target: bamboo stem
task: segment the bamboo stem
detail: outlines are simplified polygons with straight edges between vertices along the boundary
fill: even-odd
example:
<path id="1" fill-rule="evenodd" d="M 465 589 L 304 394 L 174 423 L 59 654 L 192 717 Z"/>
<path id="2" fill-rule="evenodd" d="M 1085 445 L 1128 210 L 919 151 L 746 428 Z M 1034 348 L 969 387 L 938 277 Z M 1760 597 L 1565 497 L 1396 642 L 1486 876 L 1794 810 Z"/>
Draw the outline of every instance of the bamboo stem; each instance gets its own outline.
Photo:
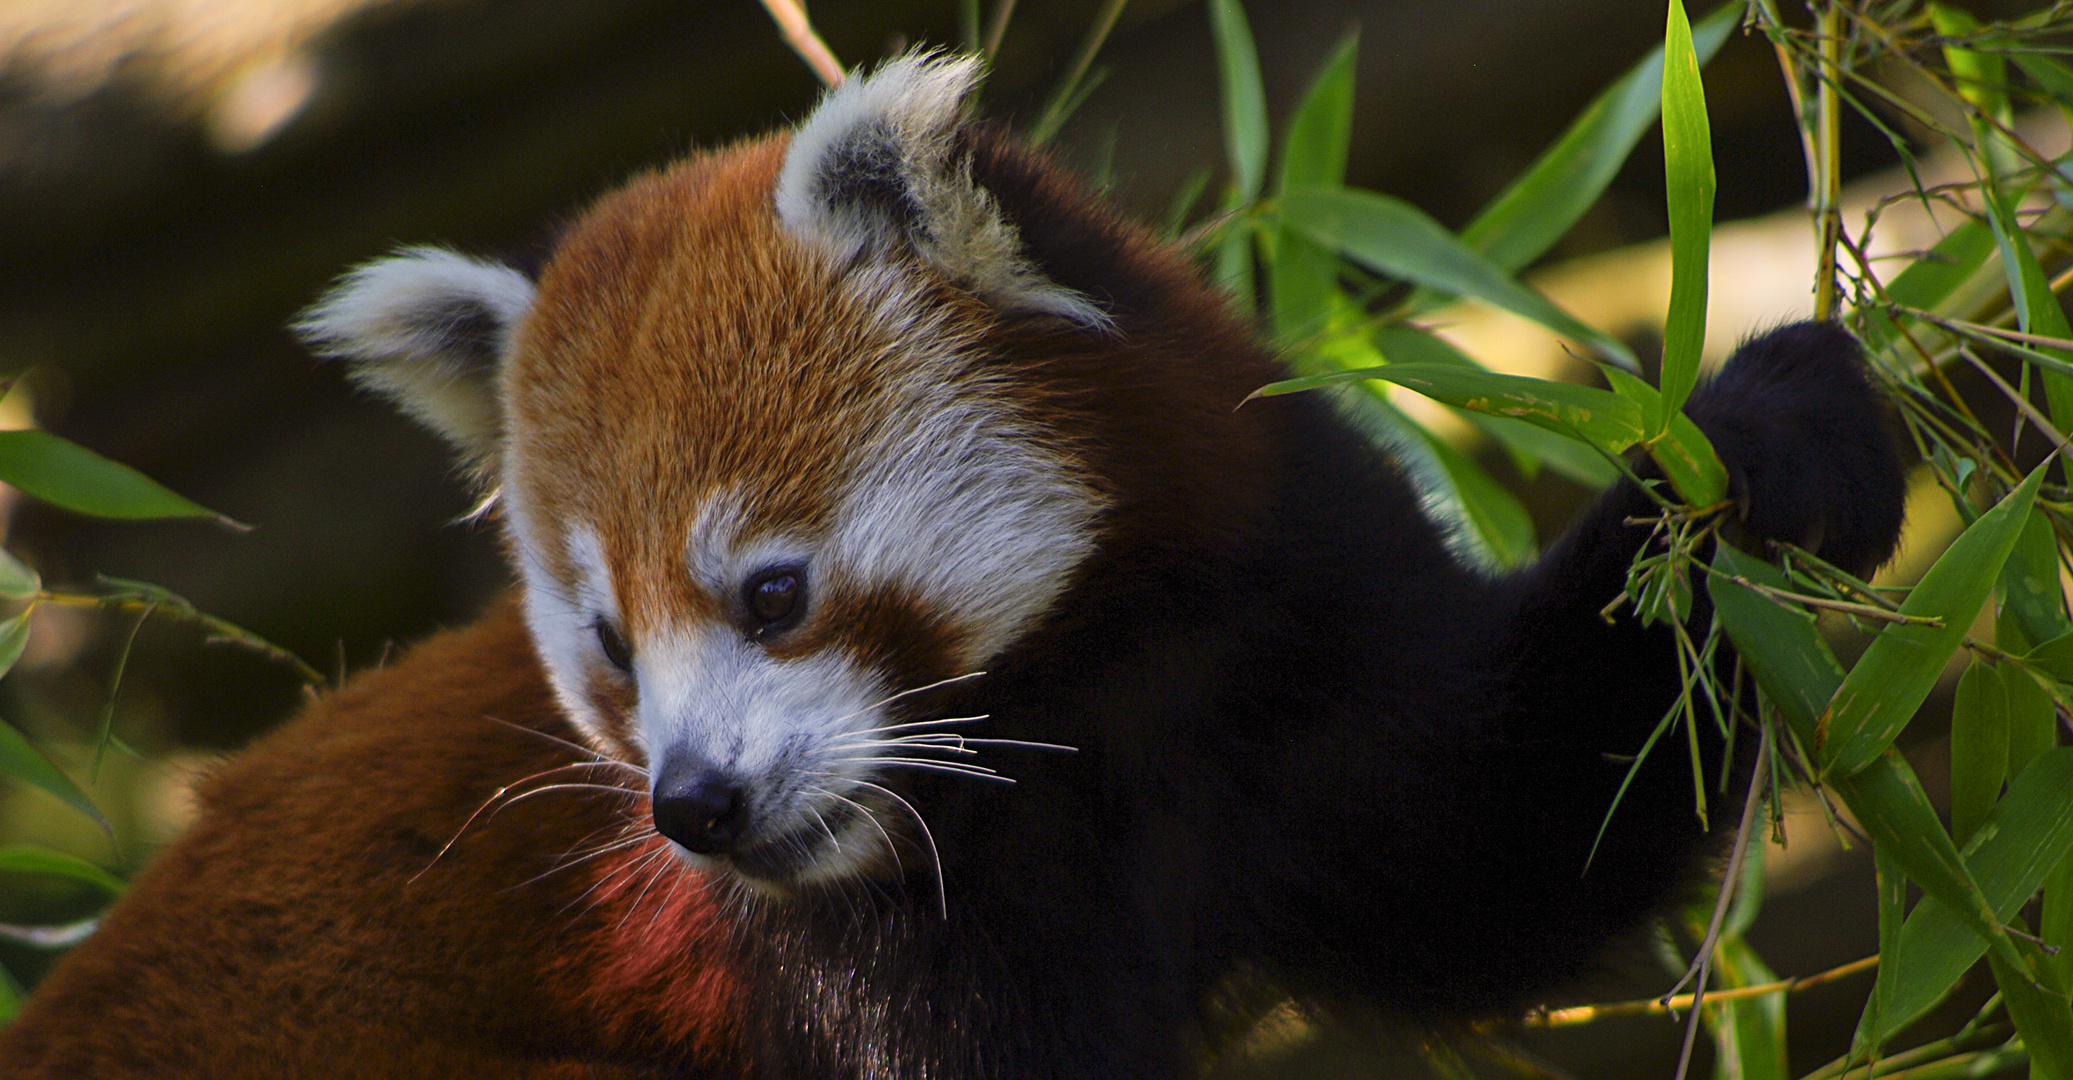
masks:
<path id="1" fill-rule="evenodd" d="M 846 77 L 844 70 L 825 43 L 815 31 L 805 10 L 803 0 L 762 0 L 763 5 L 777 24 L 785 40 L 806 63 L 825 86 L 832 88 L 841 86 Z"/>

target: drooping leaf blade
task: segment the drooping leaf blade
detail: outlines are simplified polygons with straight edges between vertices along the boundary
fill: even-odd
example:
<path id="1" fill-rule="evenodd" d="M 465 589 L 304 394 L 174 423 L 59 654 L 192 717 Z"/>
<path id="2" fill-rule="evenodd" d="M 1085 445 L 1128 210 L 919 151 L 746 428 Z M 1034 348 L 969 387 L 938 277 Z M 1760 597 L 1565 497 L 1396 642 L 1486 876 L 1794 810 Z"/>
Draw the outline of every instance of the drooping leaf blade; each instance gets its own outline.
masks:
<path id="1" fill-rule="evenodd" d="M 10 845 L 0 848 L 0 872 L 63 878 L 92 885 L 112 895 L 119 895 L 127 888 L 124 882 L 99 866 L 74 856 L 33 845 Z"/>
<path id="2" fill-rule="evenodd" d="M 1583 110 L 1556 143 L 1462 230 L 1462 241 L 1487 255 L 1498 266 L 1517 272 L 1551 248 L 1597 200 L 1658 116 L 1663 64 L 1659 45 Z M 1741 3 L 1726 4 L 1691 29 L 1692 46 L 1701 63 L 1710 60 L 1742 18 L 1745 9 Z"/>
<path id="3" fill-rule="evenodd" d="M 41 500 L 69 510 L 98 517 L 131 520 L 167 518 L 213 518 L 230 524 L 229 520 L 162 487 L 135 470 L 101 456 L 57 436 L 41 430 L 0 431 L 0 479 Z"/>
<path id="4" fill-rule="evenodd" d="M 1396 383 L 1444 403 L 1472 411 L 1510 417 L 1580 439 L 1609 453 L 1618 454 L 1642 439 L 1641 412 L 1637 405 L 1609 392 L 1593 388 L 1448 365 L 1406 363 L 1331 373 L 1277 382 L 1256 392 L 1257 396 L 1274 396 L 1342 382 L 1375 379 Z"/>
<path id="5" fill-rule="evenodd" d="M 1425 213 L 1403 201 L 1371 191 L 1346 188 L 1302 188 L 1283 193 L 1278 205 L 1282 219 L 1309 238 L 1381 274 L 1451 294 L 1479 299 L 1539 323 L 1568 338 L 1586 344 L 1631 370 L 1637 366 L 1630 350 L 1616 340 L 1584 324 L 1463 243 Z"/>

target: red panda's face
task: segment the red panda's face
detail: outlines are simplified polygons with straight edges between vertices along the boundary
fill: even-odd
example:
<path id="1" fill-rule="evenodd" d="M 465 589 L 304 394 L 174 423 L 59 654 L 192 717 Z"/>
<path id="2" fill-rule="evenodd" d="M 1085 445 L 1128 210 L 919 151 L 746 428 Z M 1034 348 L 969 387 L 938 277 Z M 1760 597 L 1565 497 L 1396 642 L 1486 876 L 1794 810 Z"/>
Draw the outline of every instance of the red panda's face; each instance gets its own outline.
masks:
<path id="1" fill-rule="evenodd" d="M 564 240 L 536 286 L 508 269 L 438 251 L 414 250 L 357 271 L 304 319 L 303 333 L 455 441 L 499 492 L 536 645 L 564 709 L 602 752 L 649 769 L 656 826 L 692 858 L 770 885 L 836 878 L 882 865 L 902 821 L 897 768 L 934 766 L 957 729 L 933 725 L 921 688 L 979 671 L 1038 625 L 1090 554 L 1111 501 L 1012 365 L 990 364 L 978 344 L 1015 317 L 1102 331 L 1104 315 L 1088 298 L 1045 280 L 1023 256 L 1017 234 L 951 147 L 972 63 L 910 56 L 833 94 L 797 133 L 712 154 L 638 180 L 594 207 Z"/>
<path id="2" fill-rule="evenodd" d="M 658 826 L 692 853 L 724 858 L 754 878 L 807 880 L 855 871 L 884 853 L 883 822 L 900 817 L 881 760 L 908 756 L 887 729 L 918 714 L 899 694 L 982 668 L 1039 620 L 1090 550 L 1102 501 L 1059 438 L 1042 430 L 1016 400 L 1020 389 L 974 355 L 989 309 L 906 257 L 860 261 L 780 217 L 777 190 L 787 144 L 773 140 L 697 161 L 640 181 L 595 208 L 561 244 L 503 372 L 502 492 L 535 640 L 566 710 L 603 748 L 650 767 Z"/>

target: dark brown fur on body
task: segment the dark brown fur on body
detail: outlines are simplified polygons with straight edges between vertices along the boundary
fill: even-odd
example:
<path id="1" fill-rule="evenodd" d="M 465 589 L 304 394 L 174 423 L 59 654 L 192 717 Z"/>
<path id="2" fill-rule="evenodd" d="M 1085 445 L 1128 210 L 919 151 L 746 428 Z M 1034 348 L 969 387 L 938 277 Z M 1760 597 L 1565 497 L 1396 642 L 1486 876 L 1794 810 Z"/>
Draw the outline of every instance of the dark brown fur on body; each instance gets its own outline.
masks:
<path id="1" fill-rule="evenodd" d="M 203 812 L 194 828 L 144 872 L 90 943 L 62 962 L 0 1039 L 0 1076 L 51 1078 L 597 1078 L 693 1075 L 727 1051 L 733 986 L 702 891 L 669 859 L 650 863 L 663 877 L 635 907 L 643 872 L 625 870 L 632 852 L 578 862 L 582 850 L 617 838 L 639 796 L 577 790 L 546 792 L 462 825 L 503 786 L 588 757 L 553 741 L 574 735 L 551 700 L 513 605 L 504 602 L 479 625 L 425 642 L 388 668 L 363 676 L 252 748 L 200 787 Z M 606 950 L 652 933 L 655 970 L 629 970 Z M 540 779 L 613 782 L 606 770 L 578 769 Z M 618 993 L 600 999 L 600 971 L 620 971 Z"/>

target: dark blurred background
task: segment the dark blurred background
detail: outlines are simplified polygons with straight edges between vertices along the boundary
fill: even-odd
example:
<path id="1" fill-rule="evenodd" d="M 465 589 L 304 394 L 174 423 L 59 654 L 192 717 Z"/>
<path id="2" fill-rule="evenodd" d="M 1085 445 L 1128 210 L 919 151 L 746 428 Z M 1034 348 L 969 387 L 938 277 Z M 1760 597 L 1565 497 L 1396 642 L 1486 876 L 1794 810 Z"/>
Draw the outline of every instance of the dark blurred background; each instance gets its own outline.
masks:
<path id="1" fill-rule="evenodd" d="M 402 244 L 435 243 L 520 259 L 535 257 L 555 223 L 637 170 L 801 117 L 819 89 L 754 0 L 6 0 L 0 3 L 0 371 L 29 373 L 0 416 L 27 416 L 254 528 L 248 535 L 205 524 L 110 525 L 24 504 L 13 510 L 7 542 L 57 584 L 110 575 L 154 581 L 336 673 L 364 666 L 436 627 L 463 622 L 507 581 L 493 526 L 456 524 L 469 502 L 440 445 L 300 350 L 282 327 L 339 271 Z M 1357 23 L 1362 39 L 1350 182 L 1393 193 L 1458 226 L 1534 158 L 1596 91 L 1661 39 L 1662 0 L 1254 0 L 1248 8 L 1277 125 L 1338 37 Z M 1058 151 L 1142 217 L 1157 219 L 1188 175 L 1222 162 L 1217 72 L 1204 7 L 1189 0 L 1136 0 L 1096 61 L 1109 75 L 1058 137 Z M 283 719 L 300 697 L 292 671 L 247 651 L 209 645 L 194 628 L 154 618 L 136 639 L 115 711 L 115 731 L 135 756 L 105 783 L 133 785 L 109 811 L 126 843 L 103 857 L 133 864 L 178 824 L 181 771 Z M 1780 209 L 1804 198 L 1801 152 L 1770 46 L 1736 35 L 1706 72 L 1724 221 Z M 76 743 L 97 724 L 129 618 L 55 610 L 40 620 L 22 675 L 0 685 L 0 710 L 43 740 Z M 1098 0 L 1023 0 L 985 91 L 986 111 L 1013 124 L 1031 119 L 1098 8 Z M 1869 886 L 1775 902 L 1763 946 L 1782 970 L 1806 974 L 1875 951 Z M 951 0 L 816 0 L 810 11 L 833 51 L 848 66 L 957 35 Z M 1648 239 L 1664 233 L 1659 141 L 1649 136 L 1605 199 L 1551 256 L 1553 260 Z M 1543 1052 L 1591 1075 L 1665 1076 L 1678 1032 L 1665 1020 L 1619 1020 L 1539 1042 Z M 1795 1002 L 1794 1026 L 1854 1020 L 1862 980 Z M 1381 1067 L 1344 1040 L 1306 1044 L 1297 1074 Z M 1845 132 L 1851 175 L 1891 164 L 1886 143 L 1865 129 Z M 1637 997 L 1662 988 L 1645 958 L 1643 977 L 1588 992 Z M 0 813 L 8 840 L 66 830 Z M 1533 501 L 1551 532 L 1578 494 Z M 1837 1049 L 1803 1037 L 1808 1068 Z"/>

